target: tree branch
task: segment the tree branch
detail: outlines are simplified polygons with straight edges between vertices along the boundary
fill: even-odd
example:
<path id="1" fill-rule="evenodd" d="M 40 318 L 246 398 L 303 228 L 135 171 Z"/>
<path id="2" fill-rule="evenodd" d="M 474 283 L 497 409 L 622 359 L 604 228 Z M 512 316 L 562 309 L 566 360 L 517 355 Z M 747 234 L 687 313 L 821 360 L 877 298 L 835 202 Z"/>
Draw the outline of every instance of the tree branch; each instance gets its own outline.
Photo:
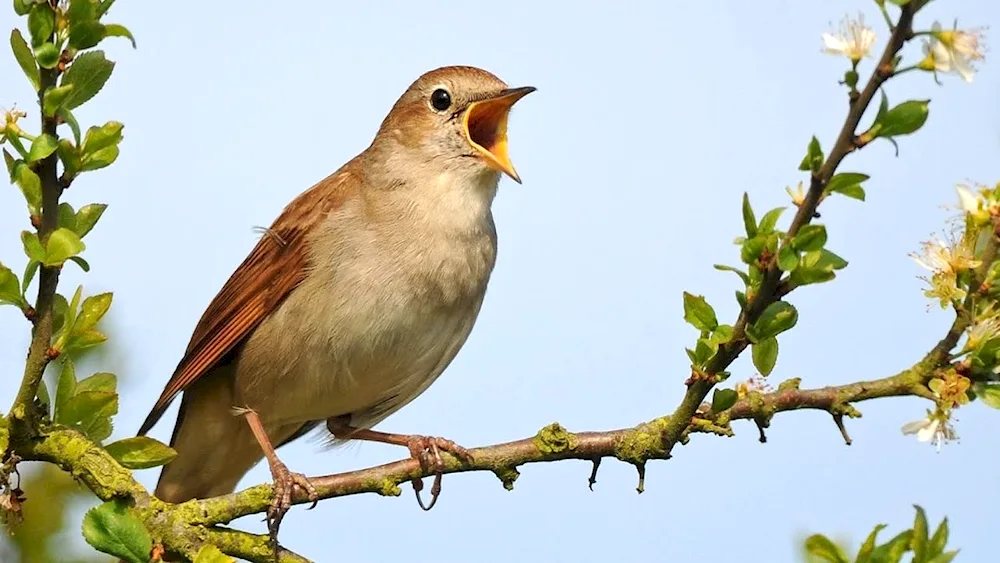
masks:
<path id="1" fill-rule="evenodd" d="M 794 289 L 791 285 L 780 287 L 782 273 L 774 256 L 770 261 L 758 291 L 749 301 L 734 325 L 732 338 L 721 346 L 703 373 L 696 373 L 689 379 L 688 391 L 663 428 L 662 448 L 668 455 L 676 443 L 685 437 L 690 421 L 715 384 L 719 373 L 725 371 L 749 344 L 745 329 L 756 320 L 766 308 Z M 788 241 L 815 216 L 825 187 L 844 158 L 856 149 L 855 134 L 864 113 L 880 87 L 892 74 L 893 61 L 907 39 L 912 36 L 912 20 L 918 8 L 911 3 L 901 7 L 901 14 L 875 70 L 858 96 L 851 99 L 848 114 L 832 149 L 820 169 L 812 173 L 810 186 L 785 236 Z"/>
<path id="2" fill-rule="evenodd" d="M 265 512 L 271 501 L 271 484 L 261 484 L 230 495 L 172 505 L 151 496 L 133 477 L 131 471 L 120 466 L 104 449 L 73 430 L 57 426 L 43 426 L 41 433 L 25 442 L 14 442 L 15 451 L 26 460 L 53 462 L 72 474 L 104 501 L 117 497 L 129 499 L 154 539 L 171 552 L 191 557 L 208 542 L 227 554 L 255 562 L 271 562 L 267 536 L 220 527 L 240 517 Z M 489 471 L 495 474 L 506 488 L 512 488 L 520 465 L 574 459 L 592 462 L 605 458 L 614 458 L 643 468 L 647 460 L 669 458 L 660 439 L 664 428 L 673 422 L 667 415 L 631 428 L 597 432 L 571 433 L 555 422 L 539 431 L 535 436 L 516 441 L 472 449 L 473 462 L 466 464 L 444 452 L 445 473 Z M 709 421 L 713 427 L 729 429 L 731 420 L 769 421 L 777 413 L 802 409 L 824 410 L 838 416 L 860 416 L 851 403 L 874 399 L 901 396 L 927 397 L 926 384 L 944 364 L 961 331 L 954 333 L 957 320 L 945 338 L 914 366 L 890 377 L 816 389 L 799 389 L 797 378 L 786 382 L 772 393 L 751 392 L 727 411 L 711 414 L 707 405 L 699 405 L 694 420 Z M 322 499 L 367 493 L 399 497 L 401 484 L 434 474 L 421 468 L 418 461 L 411 458 L 370 468 L 311 479 Z M 684 436 L 691 432 L 708 432 L 710 425 L 692 424 L 692 418 L 686 419 Z M 297 563 L 309 560 L 283 549 L 279 561 Z M 294 504 L 309 502 L 303 495 L 294 496 Z M 585 477 L 594 477 L 588 470 Z"/>
<path id="3" fill-rule="evenodd" d="M 32 419 L 32 407 L 45 370 L 52 358 L 49 352 L 53 329 L 53 307 L 60 271 L 58 267 L 40 266 L 38 292 L 34 308 L 35 313 L 32 337 L 20 387 L 10 411 L 14 432 L 32 432 L 31 424 L 16 424 Z M 57 167 L 58 155 L 54 152 L 39 162 L 37 171 L 42 187 L 42 215 L 37 225 L 39 241 L 45 246 L 49 236 L 58 226 L 58 215 L 59 199 L 63 189 L 57 178 Z M 58 69 L 44 69 L 40 71 L 40 84 L 38 95 L 40 110 L 46 92 L 55 86 L 59 75 Z M 56 137 L 57 122 L 55 117 L 47 117 L 44 111 L 40 111 L 42 133 Z"/>

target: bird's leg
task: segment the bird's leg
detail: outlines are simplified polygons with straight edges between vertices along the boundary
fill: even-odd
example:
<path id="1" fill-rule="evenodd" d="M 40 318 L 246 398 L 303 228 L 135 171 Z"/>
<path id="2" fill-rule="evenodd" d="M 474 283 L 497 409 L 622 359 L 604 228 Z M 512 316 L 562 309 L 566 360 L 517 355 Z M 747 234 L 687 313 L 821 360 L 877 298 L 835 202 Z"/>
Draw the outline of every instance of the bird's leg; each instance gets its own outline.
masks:
<path id="1" fill-rule="evenodd" d="M 442 476 L 445 466 L 440 451 L 446 451 L 467 463 L 472 461 L 472 456 L 465 448 L 446 438 L 417 435 L 396 434 L 352 427 L 341 418 L 332 418 L 327 420 L 327 429 L 338 439 L 352 439 L 377 442 L 407 447 L 412 457 L 417 460 L 425 471 L 432 471 L 435 477 L 431 490 L 432 499 L 430 505 L 425 505 L 420 495 L 423 485 L 421 479 L 414 479 L 413 484 L 421 509 L 429 510 L 434 506 L 440 493 Z"/>
<path id="2" fill-rule="evenodd" d="M 307 493 L 314 506 L 318 500 L 315 488 L 305 476 L 300 473 L 292 473 L 278 457 L 272 444 L 257 413 L 249 409 L 245 409 L 244 415 L 256 440 L 260 446 L 268 462 L 273 480 L 273 498 L 267 513 L 268 528 L 272 545 L 277 555 L 277 534 L 281 522 L 291 505 L 291 493 L 296 486 Z"/>

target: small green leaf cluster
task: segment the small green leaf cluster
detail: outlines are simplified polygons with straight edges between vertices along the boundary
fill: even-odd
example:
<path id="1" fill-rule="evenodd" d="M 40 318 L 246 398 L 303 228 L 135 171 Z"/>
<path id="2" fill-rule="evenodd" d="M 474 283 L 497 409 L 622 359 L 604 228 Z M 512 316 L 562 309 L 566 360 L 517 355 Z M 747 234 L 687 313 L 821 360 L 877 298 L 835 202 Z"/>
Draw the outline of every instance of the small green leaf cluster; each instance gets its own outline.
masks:
<path id="1" fill-rule="evenodd" d="M 915 506 L 916 515 L 913 527 L 901 532 L 884 543 L 878 544 L 878 535 L 887 525 L 881 524 L 875 526 L 854 557 L 849 559 L 844 549 L 824 535 L 816 534 L 807 538 L 804 547 L 810 563 L 900 563 L 905 555 L 910 554 L 909 563 L 949 563 L 958 555 L 958 550 L 946 551 L 949 533 L 947 517 L 943 519 L 931 535 L 925 512 L 920 506 Z"/>
<path id="2" fill-rule="evenodd" d="M 132 34 L 123 26 L 102 21 L 115 0 L 71 0 L 67 2 L 14 0 L 14 10 L 27 19 L 28 38 L 17 28 L 10 33 L 10 45 L 17 62 L 37 94 L 42 131 L 36 135 L 24 130 L 19 123 L 25 112 L 5 110 L 0 121 L 0 143 L 10 182 L 18 187 L 24 199 L 33 230 L 23 230 L 21 240 L 27 263 L 21 276 L 0 262 L 0 304 L 20 308 L 33 323 L 41 312 L 33 310 L 26 293 L 39 271 L 46 277 L 72 261 L 87 273 L 91 266 L 80 254 L 87 248 L 83 240 L 96 226 L 108 207 L 103 203 L 90 203 L 77 208 L 67 202 L 58 203 L 63 190 L 82 174 L 104 168 L 117 160 L 124 126 L 116 120 L 82 130 L 73 112 L 101 92 L 115 67 L 96 46 L 109 37 L 125 37 L 135 44 Z M 72 357 L 107 340 L 98 327 L 113 303 L 111 292 L 85 296 L 80 285 L 69 299 L 50 288 L 49 301 L 43 301 L 41 287 L 36 305 L 51 316 L 51 337 L 46 355 L 48 361 L 59 358 L 61 364 L 54 395 L 50 395 L 44 381 L 38 382 L 37 399 L 42 419 L 73 429 L 100 445 L 113 433 L 113 419 L 120 409 L 116 375 L 102 371 L 78 380 Z M 153 540 L 125 500 L 117 499 L 88 511 L 83 522 L 83 536 L 94 548 L 129 562 L 149 562 Z M 173 449 L 149 437 L 131 437 L 105 445 L 106 452 L 127 469 L 154 468 L 168 463 L 177 455 Z M 0 416 L 0 452 L 9 447 L 11 420 Z M 199 562 L 230 560 L 206 549 Z M 59 127 L 65 125 L 69 130 L 69 138 L 59 137 Z"/>

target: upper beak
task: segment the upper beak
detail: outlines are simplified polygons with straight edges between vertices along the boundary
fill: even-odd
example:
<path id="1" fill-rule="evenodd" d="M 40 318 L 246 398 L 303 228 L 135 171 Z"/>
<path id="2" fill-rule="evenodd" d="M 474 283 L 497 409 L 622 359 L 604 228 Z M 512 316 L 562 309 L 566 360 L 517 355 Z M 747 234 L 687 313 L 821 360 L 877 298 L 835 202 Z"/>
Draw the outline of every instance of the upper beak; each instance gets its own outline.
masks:
<path id="1" fill-rule="evenodd" d="M 529 86 L 504 90 L 491 97 L 471 103 L 464 114 L 463 122 L 466 136 L 472 146 L 481 153 L 489 165 L 505 173 L 515 181 L 522 183 L 508 156 L 507 125 L 509 112 L 513 105 L 524 96 L 537 89 Z"/>

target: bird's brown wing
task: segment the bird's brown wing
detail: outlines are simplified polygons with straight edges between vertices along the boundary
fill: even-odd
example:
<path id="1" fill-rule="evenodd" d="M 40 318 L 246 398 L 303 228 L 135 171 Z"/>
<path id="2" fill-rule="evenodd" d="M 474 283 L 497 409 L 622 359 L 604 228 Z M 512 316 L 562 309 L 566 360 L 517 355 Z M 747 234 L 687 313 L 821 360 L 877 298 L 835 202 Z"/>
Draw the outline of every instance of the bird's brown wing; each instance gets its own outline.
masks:
<path id="1" fill-rule="evenodd" d="M 272 312 L 304 278 L 308 260 L 306 234 L 343 200 L 345 180 L 351 176 L 350 172 L 343 171 L 329 177 L 302 194 L 286 207 L 209 305 L 195 329 L 184 356 L 138 432 L 142 436 L 155 424 L 176 396 L 218 364 Z"/>

